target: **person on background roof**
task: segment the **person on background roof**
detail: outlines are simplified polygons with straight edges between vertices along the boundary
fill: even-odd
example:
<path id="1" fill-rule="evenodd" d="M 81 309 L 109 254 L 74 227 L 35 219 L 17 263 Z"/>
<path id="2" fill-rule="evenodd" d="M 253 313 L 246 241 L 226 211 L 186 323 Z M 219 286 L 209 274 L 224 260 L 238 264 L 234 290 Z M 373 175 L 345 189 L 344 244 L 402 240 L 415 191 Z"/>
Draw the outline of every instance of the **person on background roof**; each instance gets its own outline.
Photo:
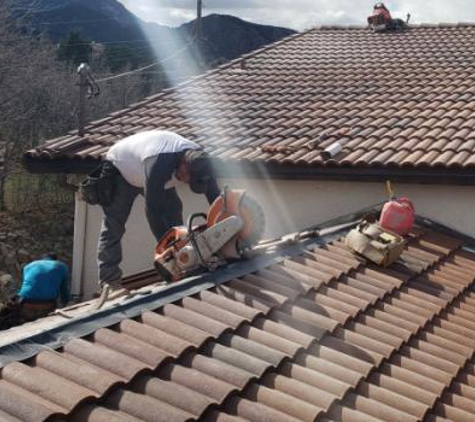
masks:
<path id="1" fill-rule="evenodd" d="M 381 15 L 385 21 L 391 21 L 392 19 L 391 15 L 389 11 L 384 4 L 385 3 L 379 2 L 375 4 L 373 10 L 373 15 Z"/>
<path id="2" fill-rule="evenodd" d="M 384 30 L 391 29 L 392 22 L 392 18 L 390 13 L 383 3 L 376 3 L 373 8 L 372 14 L 367 19 L 368 24 L 373 31 L 380 31 Z"/>
<path id="3" fill-rule="evenodd" d="M 410 20 L 410 14 L 407 15 L 407 21 L 397 18 L 393 19 L 389 11 L 384 4 L 380 2 L 375 4 L 374 6 L 372 15 L 368 17 L 367 21 L 369 26 L 373 31 L 377 32 L 387 30 L 391 31 L 395 31 L 404 30 L 408 28 L 409 18 Z"/>
<path id="4" fill-rule="evenodd" d="M 114 194 L 111 205 L 103 206 L 104 216 L 98 246 L 98 261 L 99 283 L 105 293 L 105 287 L 116 289 L 122 287 L 122 272 L 120 265 L 122 258 L 121 240 L 125 232 L 125 226 L 135 199 L 140 193 L 145 196 L 146 216 L 152 232 L 157 241 L 172 227 L 183 224 L 183 206 L 174 186 L 180 182 L 188 184 L 194 193 L 205 194 L 210 204 L 219 196 L 220 191 L 216 181 L 209 156 L 197 144 L 169 131 L 152 130 L 143 132 L 124 138 L 111 147 L 106 156 L 105 166 L 111 166 L 119 171 L 114 180 Z"/>
<path id="5" fill-rule="evenodd" d="M 68 266 L 63 262 L 58 260 L 57 254 L 49 253 L 39 260 L 33 261 L 26 265 L 23 270 L 22 281 L 21 287 L 17 295 L 20 305 L 20 312 L 23 319 L 28 320 L 33 320 L 44 316 L 56 309 L 59 299 L 63 306 L 70 302 L 70 274 Z"/>

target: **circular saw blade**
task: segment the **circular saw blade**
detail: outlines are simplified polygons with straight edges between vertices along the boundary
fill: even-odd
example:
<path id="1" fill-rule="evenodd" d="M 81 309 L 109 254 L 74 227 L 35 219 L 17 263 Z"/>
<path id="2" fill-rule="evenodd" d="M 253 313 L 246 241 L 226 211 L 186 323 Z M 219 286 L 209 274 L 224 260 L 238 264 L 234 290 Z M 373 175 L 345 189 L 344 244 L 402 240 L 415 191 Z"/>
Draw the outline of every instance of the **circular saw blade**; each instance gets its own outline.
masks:
<path id="1" fill-rule="evenodd" d="M 249 247 L 258 243 L 262 238 L 265 228 L 265 218 L 263 210 L 259 203 L 251 197 L 247 195 L 242 196 L 239 206 L 239 215 L 242 219 L 244 223 L 244 227 L 239 234 L 239 238 L 242 247 Z"/>
<path id="2" fill-rule="evenodd" d="M 244 221 L 243 229 L 238 233 L 237 238 L 241 249 L 255 245 L 262 237 L 265 227 L 265 219 L 263 210 L 259 203 L 249 196 L 242 190 L 237 190 L 225 189 L 222 195 L 219 196 L 212 205 L 209 211 L 207 221 L 207 226 L 210 227 L 228 217 L 232 215 L 238 216 Z"/>

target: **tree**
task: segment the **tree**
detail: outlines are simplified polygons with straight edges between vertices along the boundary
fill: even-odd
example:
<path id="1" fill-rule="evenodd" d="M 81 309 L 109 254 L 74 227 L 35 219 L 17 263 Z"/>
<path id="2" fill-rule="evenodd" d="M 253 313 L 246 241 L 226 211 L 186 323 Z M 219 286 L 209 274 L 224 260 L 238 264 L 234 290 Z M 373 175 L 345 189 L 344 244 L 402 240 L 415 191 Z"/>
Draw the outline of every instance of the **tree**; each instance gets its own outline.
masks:
<path id="1" fill-rule="evenodd" d="M 81 37 L 80 33 L 77 31 L 71 31 L 68 38 L 60 43 L 58 51 L 58 58 L 65 61 L 69 64 L 77 66 L 81 63 L 89 63 L 91 59 L 92 51 L 92 45 L 91 41 Z"/>
<path id="2" fill-rule="evenodd" d="M 105 47 L 105 60 L 110 71 L 114 73 L 129 68 L 134 69 L 144 64 L 149 63 L 154 60 L 154 55 L 148 42 L 144 41 L 144 43 L 140 43 L 132 46 L 128 44 L 110 44 Z"/>
<path id="3" fill-rule="evenodd" d="M 0 1 L 0 163 L 0 194 L 0 209 L 4 201 L 5 180 L 12 171 L 21 167 L 21 159 L 24 152 L 34 147 L 43 140 L 55 138 L 77 128 L 78 90 L 78 75 L 72 65 L 82 60 L 91 46 L 75 35 L 69 36 L 69 42 L 62 43 L 65 61 L 58 60 L 58 48 L 48 40 L 33 35 L 24 22 L 12 19 L 6 5 Z M 119 109 L 140 100 L 145 96 L 158 91 L 165 83 L 164 71 L 158 66 L 146 72 L 142 72 L 111 80 L 101 84 L 101 95 L 88 101 L 87 108 L 89 121 L 103 117 L 111 111 Z M 93 74 L 97 79 L 106 78 L 111 75 L 105 55 L 93 54 L 90 62 Z M 82 49 L 71 49 L 72 45 Z"/>
<path id="4" fill-rule="evenodd" d="M 74 110 L 75 75 L 62 64 L 57 63 L 54 46 L 48 41 L 31 36 L 26 26 L 21 26 L 18 20 L 12 19 L 6 4 L 0 4 L 0 142 L 2 153 L 0 159 L 3 163 L 0 169 L 0 208 L 4 206 L 5 182 L 8 175 L 15 169 L 19 167 L 22 154 L 25 150 L 32 147 L 41 138 L 54 136 L 69 129 L 74 122 L 74 113 L 67 110 Z"/>

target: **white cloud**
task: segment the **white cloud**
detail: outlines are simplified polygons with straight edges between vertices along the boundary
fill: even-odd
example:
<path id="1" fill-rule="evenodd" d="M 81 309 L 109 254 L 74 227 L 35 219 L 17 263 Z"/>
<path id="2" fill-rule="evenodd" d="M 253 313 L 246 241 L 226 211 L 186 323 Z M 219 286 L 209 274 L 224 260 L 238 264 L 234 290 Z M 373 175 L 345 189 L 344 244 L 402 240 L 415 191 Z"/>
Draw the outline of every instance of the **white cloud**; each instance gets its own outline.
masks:
<path id="1" fill-rule="evenodd" d="M 252 22 L 288 27 L 299 30 L 307 29 L 322 24 L 365 24 L 367 15 L 371 13 L 373 1 L 365 0 L 203 0 L 204 8 L 204 14 L 216 13 L 233 15 Z M 461 22 L 475 21 L 475 3 L 467 0 L 387 0 L 386 4 L 391 11 L 394 17 L 405 18 L 407 13 L 411 13 L 411 22 L 416 23 Z M 132 12 L 144 20 L 172 26 L 176 26 L 193 19 L 196 15 L 196 0 L 119 0 Z"/>

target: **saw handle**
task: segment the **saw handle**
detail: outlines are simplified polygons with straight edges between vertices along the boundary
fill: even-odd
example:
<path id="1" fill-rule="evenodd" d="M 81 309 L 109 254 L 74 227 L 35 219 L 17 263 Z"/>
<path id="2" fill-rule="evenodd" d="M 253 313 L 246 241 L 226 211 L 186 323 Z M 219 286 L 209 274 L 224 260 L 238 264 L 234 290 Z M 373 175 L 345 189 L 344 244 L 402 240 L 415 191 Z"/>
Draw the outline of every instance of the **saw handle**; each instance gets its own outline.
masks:
<path id="1" fill-rule="evenodd" d="M 193 221 L 197 218 L 201 217 L 202 218 L 207 219 L 207 215 L 203 213 L 195 213 L 190 215 L 187 222 L 188 228 L 188 233 L 190 241 L 194 248 L 200 262 L 203 267 L 210 269 L 208 264 L 207 263 L 203 258 L 198 245 L 195 238 L 195 231 L 193 231 Z M 206 225 L 203 226 L 206 227 Z"/>
<path id="2" fill-rule="evenodd" d="M 191 233 L 193 229 L 193 221 L 197 218 L 201 217 L 202 218 L 205 220 L 207 219 L 207 214 L 203 213 L 194 213 L 189 216 L 187 222 L 188 233 Z"/>

